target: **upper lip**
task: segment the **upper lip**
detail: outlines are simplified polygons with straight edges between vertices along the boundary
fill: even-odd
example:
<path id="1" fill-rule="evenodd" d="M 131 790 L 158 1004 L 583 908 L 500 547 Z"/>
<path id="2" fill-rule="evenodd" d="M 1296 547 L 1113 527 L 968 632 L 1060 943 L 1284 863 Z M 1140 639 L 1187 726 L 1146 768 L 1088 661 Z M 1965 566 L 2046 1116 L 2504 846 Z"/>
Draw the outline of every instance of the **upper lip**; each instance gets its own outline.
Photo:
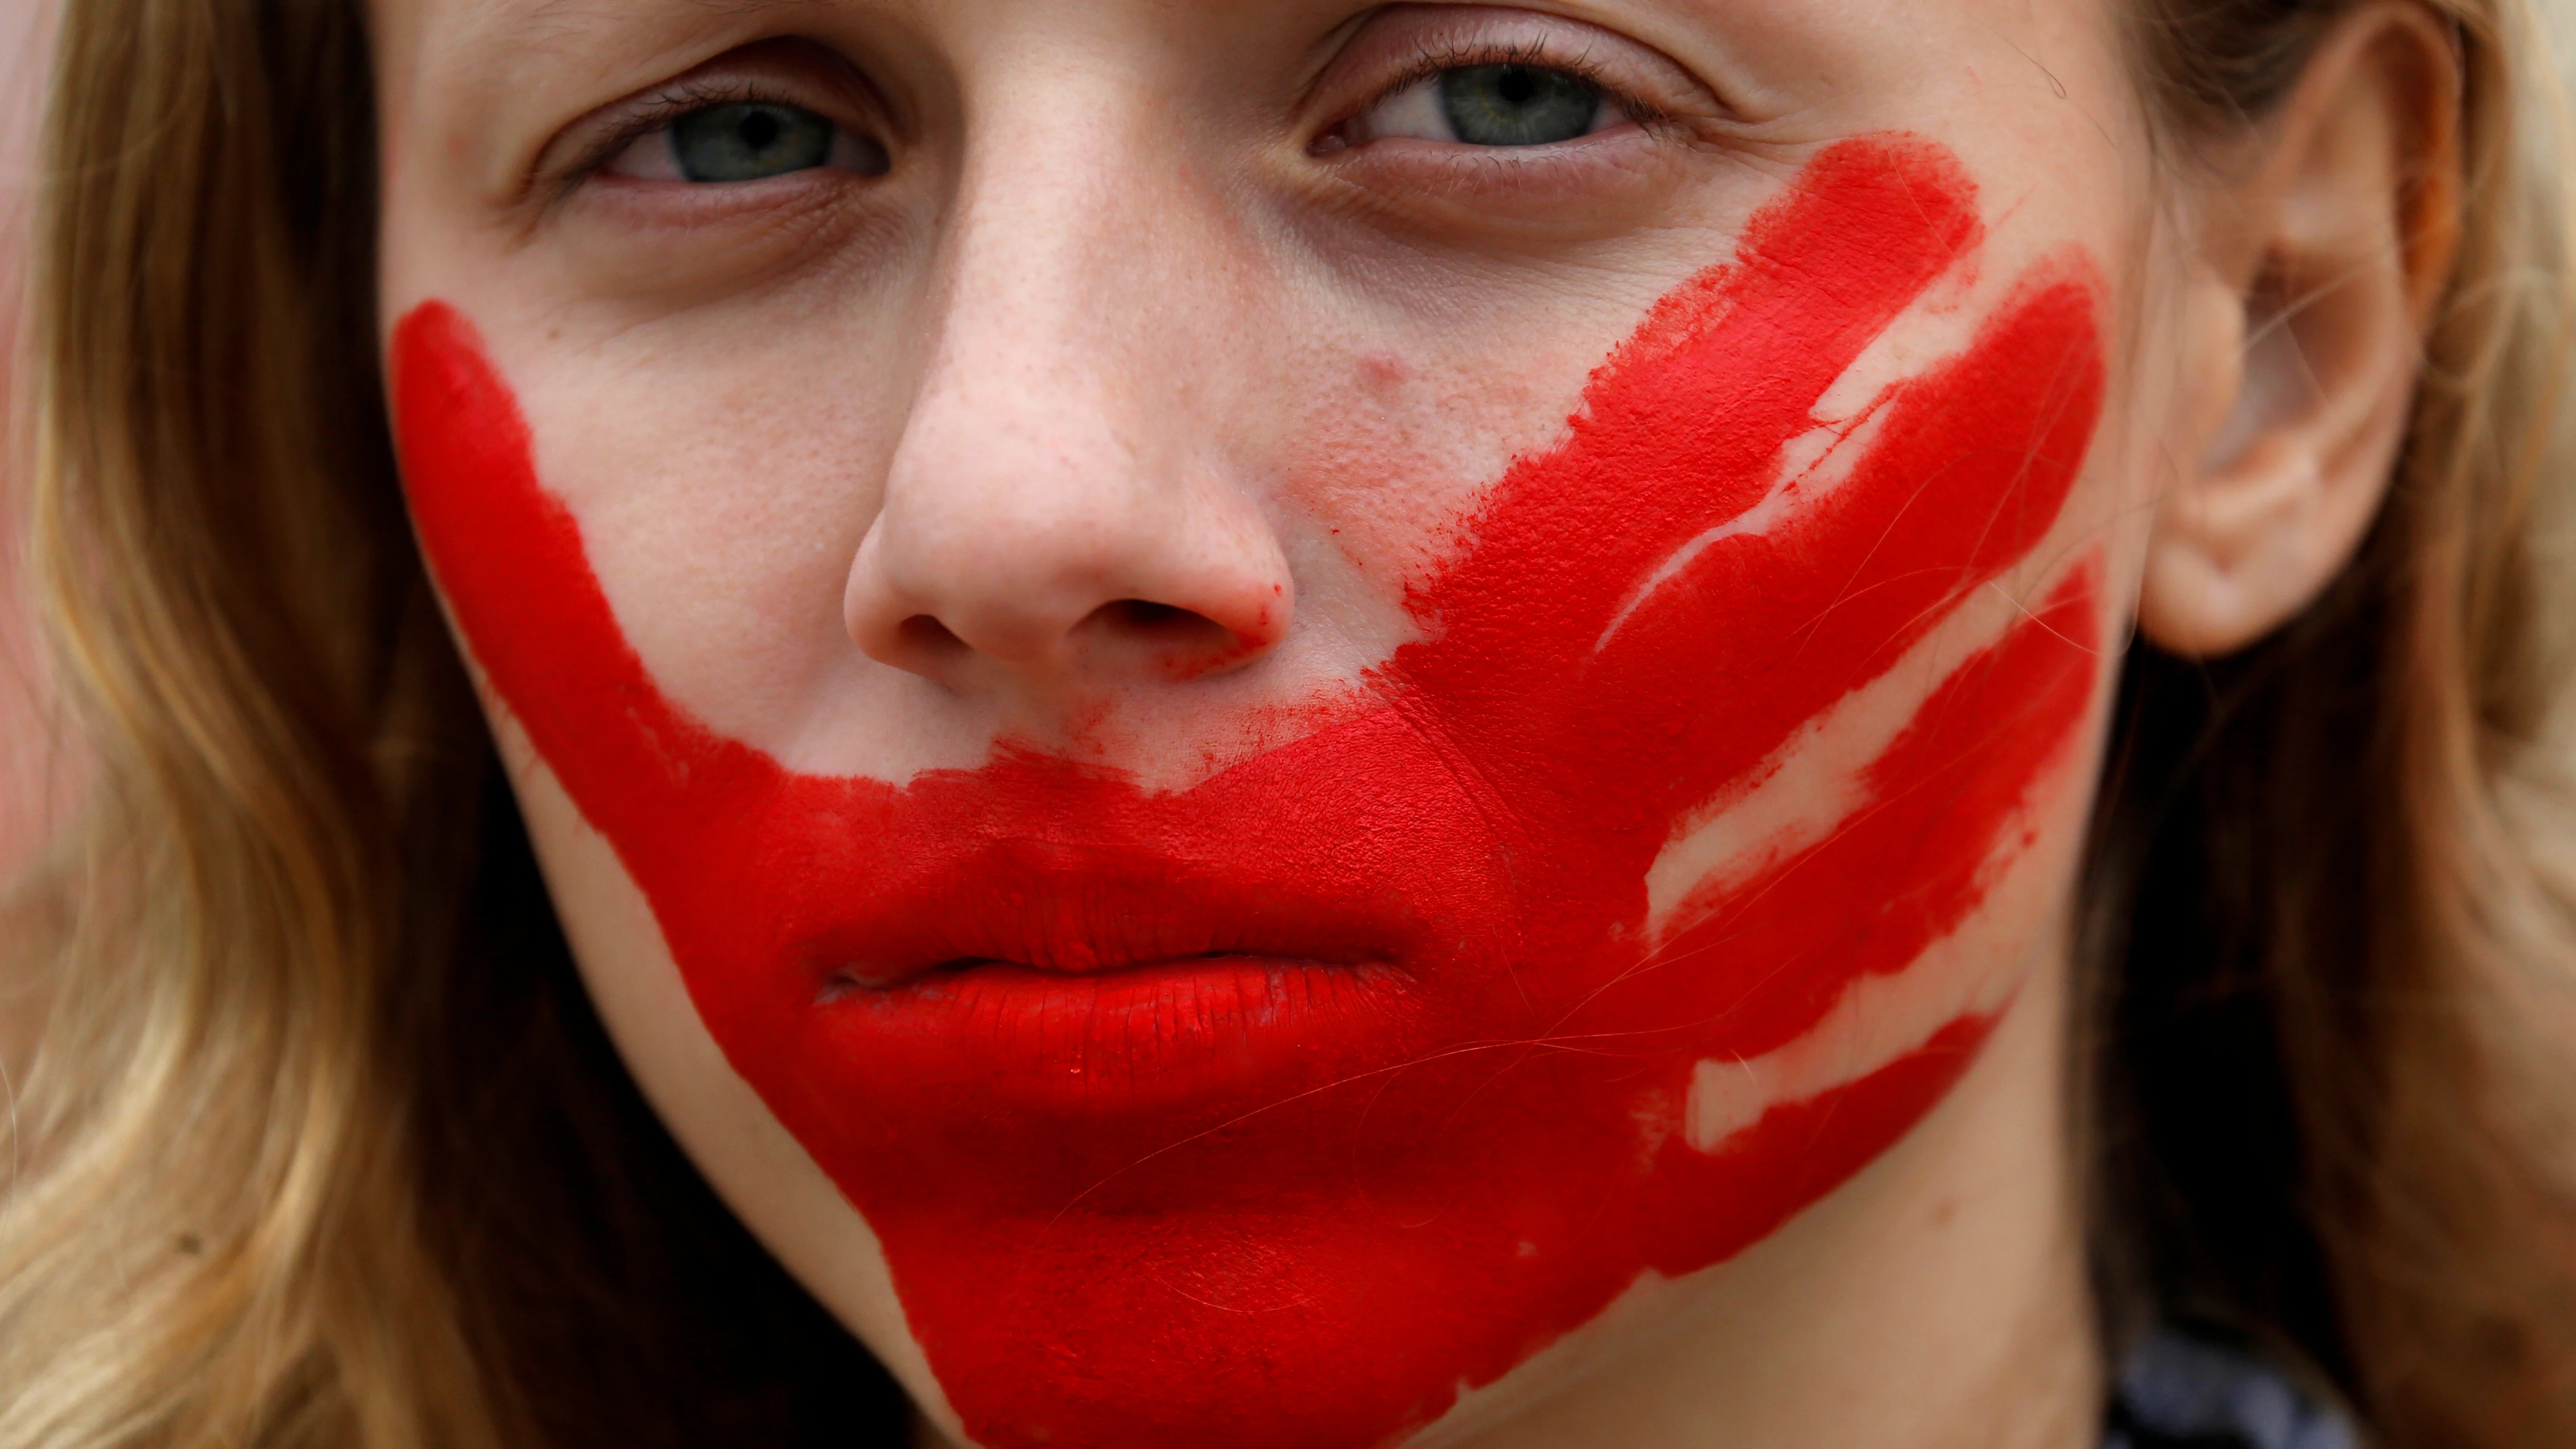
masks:
<path id="1" fill-rule="evenodd" d="M 915 862 L 883 882 L 820 939 L 806 943 L 805 956 L 833 985 L 889 990 L 937 973 L 999 962 L 1062 975 L 1099 974 L 1195 958 L 1247 957 L 1330 965 L 1399 965 L 1418 927 L 1392 890 L 1362 900 L 1315 888 L 1285 859 L 1264 866 L 1177 859 L 1115 844 L 1011 838 L 983 842 L 948 860 Z"/>

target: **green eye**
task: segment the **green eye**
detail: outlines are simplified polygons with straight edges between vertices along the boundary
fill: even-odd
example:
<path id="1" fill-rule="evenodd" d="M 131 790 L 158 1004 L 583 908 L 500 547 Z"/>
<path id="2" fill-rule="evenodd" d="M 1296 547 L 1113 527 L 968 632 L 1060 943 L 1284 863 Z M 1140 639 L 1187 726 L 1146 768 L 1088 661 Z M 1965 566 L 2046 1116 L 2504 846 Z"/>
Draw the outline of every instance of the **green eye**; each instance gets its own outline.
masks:
<path id="1" fill-rule="evenodd" d="M 1439 102 L 1450 129 L 1459 141 L 1472 145 L 1509 147 L 1550 144 L 1578 138 L 1592 132 L 1604 106 L 1600 92 L 1577 76 L 1561 70 L 1509 63 L 1460 67 L 1441 72 L 1438 79 Z"/>
<path id="2" fill-rule="evenodd" d="M 669 124 L 671 158 L 682 179 L 694 182 L 738 182 L 760 179 L 825 165 L 833 159 L 837 128 L 827 119 L 803 108 L 783 104 L 754 102 L 716 105 L 688 113 Z"/>

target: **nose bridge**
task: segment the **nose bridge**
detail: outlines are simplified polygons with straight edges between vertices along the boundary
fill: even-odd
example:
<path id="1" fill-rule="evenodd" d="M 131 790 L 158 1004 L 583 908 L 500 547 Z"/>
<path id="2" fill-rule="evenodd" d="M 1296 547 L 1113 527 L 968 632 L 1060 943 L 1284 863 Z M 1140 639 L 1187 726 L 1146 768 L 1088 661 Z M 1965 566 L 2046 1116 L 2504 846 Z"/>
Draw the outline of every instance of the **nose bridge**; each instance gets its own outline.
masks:
<path id="1" fill-rule="evenodd" d="M 1130 315 L 1112 303 L 1147 301 L 1163 265 L 1149 238 L 1167 238 L 1205 216 L 1184 186 L 1175 185 L 1172 158 L 1186 149 L 1177 124 L 1134 48 L 1068 31 L 1013 31 L 1016 44 L 998 44 L 964 98 L 963 150 L 945 238 L 946 329 L 971 345 L 979 321 L 1016 311 L 1061 322 L 1060 340 L 1098 344 L 1138 329 L 1116 325 Z"/>
<path id="2" fill-rule="evenodd" d="M 1204 404 L 1217 353 L 1202 344 L 1227 307 L 1196 290 L 1221 283 L 1222 224 L 1147 158 L 1172 152 L 1172 136 L 1154 137 L 1141 86 L 1070 68 L 1004 92 L 969 118 L 968 137 L 939 255 L 929 364 L 892 460 L 881 509 L 855 561 L 846 605 L 853 639 L 878 659 L 955 683 L 967 657 L 1021 669 L 1059 671 L 1123 654 L 1187 675 L 1257 657 L 1285 626 L 1287 570 L 1258 503 L 1226 472 L 1219 420 Z"/>
<path id="3" fill-rule="evenodd" d="M 1103 159 L 1116 141 L 1105 118 L 1086 128 L 1068 127 L 1022 146 L 986 139 L 970 154 L 954 208 L 941 272 L 937 346 L 904 441 L 929 450 L 971 441 L 973 451 L 1028 449 L 1022 468 L 961 468 L 956 458 L 941 458 L 939 492 L 975 484 L 1027 493 L 1014 517 L 1030 522 L 1052 511 L 1093 507 L 1145 485 L 1151 468 L 1143 423 L 1168 382 L 1159 357 L 1140 345 L 1139 311 L 1154 305 L 1150 258 L 1113 235 L 1121 180 L 1144 179 Z M 1157 218 L 1162 227 L 1179 223 L 1168 209 Z"/>

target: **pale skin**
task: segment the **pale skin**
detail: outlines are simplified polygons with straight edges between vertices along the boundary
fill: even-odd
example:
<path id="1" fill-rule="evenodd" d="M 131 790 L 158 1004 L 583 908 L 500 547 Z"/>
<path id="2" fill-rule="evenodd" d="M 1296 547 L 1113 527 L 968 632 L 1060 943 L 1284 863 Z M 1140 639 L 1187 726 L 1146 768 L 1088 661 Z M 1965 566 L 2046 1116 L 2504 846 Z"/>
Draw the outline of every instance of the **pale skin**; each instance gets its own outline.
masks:
<path id="1" fill-rule="evenodd" d="M 1446 547 L 1446 529 L 1509 459 L 1554 437 L 1590 371 L 1660 294 L 1729 253 L 1735 231 L 1818 148 L 1855 135 L 1911 130 L 1948 146 L 1980 188 L 1992 276 L 2080 247 L 2104 276 L 2108 406 L 2062 522 L 1961 637 L 1992 631 L 2074 551 L 2100 548 L 2112 604 L 2106 662 L 2134 626 L 2172 650 L 2224 654 L 2295 615 L 2348 559 L 2384 495 L 2427 310 L 2448 262 L 2455 80 L 2442 28 L 2412 4 L 2365 6 L 2329 37 L 2281 114 L 2199 165 L 2152 141 L 2114 8 L 2088 0 L 1681 0 L 1378 9 L 1329 0 L 584 5 L 378 0 L 386 320 L 435 297 L 471 316 L 527 413 L 544 482 L 573 511 L 617 617 L 663 689 L 712 725 L 802 770 L 890 778 L 980 763 L 998 736 L 1039 741 L 1174 787 L 1260 733 L 1260 711 L 1374 666 L 1410 635 L 1397 581 Z M 1624 1302 L 1429 1431 L 1477 1445 L 2083 1446 L 2096 1435 L 2104 1366 L 2093 1342 L 2065 1079 L 2069 904 L 2086 801 L 2078 788 L 2044 812 L 2039 843 L 1943 958 L 2012 1004 L 1960 1087 L 1894 1149 L 1746 1254 Z M 939 1443 L 957 1423 L 905 1322 L 874 1234 L 709 1039 L 640 893 L 497 705 L 494 722 L 582 972 L 636 1078 L 711 1181 L 785 1265 L 887 1362 Z M 1388 88 L 1424 50 L 1475 44 L 1582 59 L 1625 106 L 1583 137 L 1507 157 L 1420 129 L 1421 108 Z M 681 180 L 655 132 L 612 145 L 619 121 L 693 75 L 696 101 L 750 81 L 840 128 L 826 165 L 743 183 Z M 1408 488 L 1363 487 L 1335 458 L 1404 458 Z M 1204 651 L 1209 667 L 1181 680 L 1150 666 L 1169 650 Z M 1872 367 L 1908 367 L 1901 328 Z M 1907 712 L 1930 683 L 1872 702 Z"/>

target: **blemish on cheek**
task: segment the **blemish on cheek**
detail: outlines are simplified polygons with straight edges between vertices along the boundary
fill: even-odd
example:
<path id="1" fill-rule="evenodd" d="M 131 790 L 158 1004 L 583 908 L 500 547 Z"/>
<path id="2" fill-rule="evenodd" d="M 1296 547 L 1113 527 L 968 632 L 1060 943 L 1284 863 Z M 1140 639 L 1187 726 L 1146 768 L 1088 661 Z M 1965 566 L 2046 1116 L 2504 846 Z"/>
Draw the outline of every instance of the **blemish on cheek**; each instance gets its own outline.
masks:
<path id="1" fill-rule="evenodd" d="M 1409 368 L 1396 353 L 1381 350 L 1367 353 L 1360 359 L 1360 374 L 1363 381 L 1375 390 L 1391 390 L 1401 385 L 1409 377 Z"/>
<path id="2" fill-rule="evenodd" d="M 2080 256 L 2035 266 L 1951 354 L 1883 387 L 1831 488 L 1779 490 L 1782 460 L 1874 340 L 1973 262 L 1982 238 L 1975 191 L 1939 146 L 1894 136 L 1829 149 L 1747 226 L 1734 259 L 1676 288 L 1594 375 L 1558 447 L 1511 463 L 1405 595 L 1420 635 L 1340 697 L 1305 706 L 1273 747 L 1180 792 L 1153 795 L 1104 764 L 1006 747 L 982 768 L 887 781 L 801 776 L 700 724 L 658 690 L 596 585 L 576 521 L 537 482 L 518 409 L 457 313 L 427 303 L 398 326 L 392 359 L 399 440 L 418 531 L 467 642 L 544 759 L 644 892 L 714 1040 L 879 1234 L 913 1331 L 972 1437 L 989 1446 L 1288 1449 L 1387 1442 L 1596 1316 L 1646 1272 L 1678 1277 L 1739 1253 L 1888 1148 L 1958 1081 L 1994 1023 L 1997 1005 L 1923 962 L 1971 921 L 2023 851 L 2094 706 L 2100 563 L 2088 553 L 2055 570 L 2033 607 L 1947 669 L 1796 851 L 1653 908 L 1647 879 L 1667 844 L 1809 724 L 1889 672 L 2051 532 L 2084 459 L 2103 392 L 2095 280 Z M 1362 376 L 1392 386 L 1402 365 L 1372 354 Z"/>

